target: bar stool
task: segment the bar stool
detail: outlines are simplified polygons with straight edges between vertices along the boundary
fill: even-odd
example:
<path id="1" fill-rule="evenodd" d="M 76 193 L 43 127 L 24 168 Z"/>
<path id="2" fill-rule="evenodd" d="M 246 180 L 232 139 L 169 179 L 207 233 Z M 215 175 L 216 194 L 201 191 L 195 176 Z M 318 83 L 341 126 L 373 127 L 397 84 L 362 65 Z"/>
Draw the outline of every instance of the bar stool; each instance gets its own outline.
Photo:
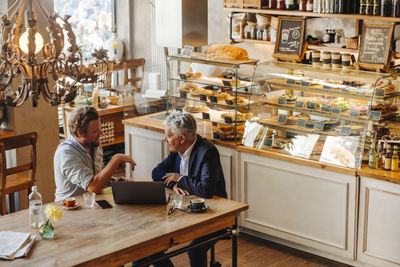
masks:
<path id="1" fill-rule="evenodd" d="M 26 189 L 29 194 L 34 183 L 36 166 L 36 152 L 37 132 L 32 132 L 30 133 L 24 134 L 2 139 L 0 141 L 0 146 L 1 164 L 0 168 L 1 178 L 0 190 L 1 196 L 1 208 L 0 213 L 4 216 L 6 213 L 6 195 L 9 195 L 10 205 L 10 212 L 14 212 L 15 208 L 14 193 Z M 6 161 L 6 151 L 14 149 L 24 149 L 24 154 L 28 155 L 25 150 L 30 147 L 30 161 L 22 164 L 18 162 L 16 167 L 7 168 Z"/>

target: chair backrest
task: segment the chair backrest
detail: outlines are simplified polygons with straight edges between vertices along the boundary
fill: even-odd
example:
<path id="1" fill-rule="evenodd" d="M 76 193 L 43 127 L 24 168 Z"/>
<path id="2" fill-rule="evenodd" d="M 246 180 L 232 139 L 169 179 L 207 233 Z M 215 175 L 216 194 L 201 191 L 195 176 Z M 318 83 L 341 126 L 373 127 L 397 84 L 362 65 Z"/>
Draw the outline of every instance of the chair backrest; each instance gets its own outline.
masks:
<path id="1" fill-rule="evenodd" d="M 0 141 L 0 153 L 2 158 L 1 163 L 0 169 L 2 178 L 2 190 L 5 190 L 6 186 L 6 177 L 13 174 L 25 172 L 29 170 L 31 171 L 30 178 L 31 186 L 33 186 L 34 182 L 36 167 L 36 152 L 37 132 L 32 132 L 30 133 L 24 134 L 2 139 Z M 15 167 L 7 168 L 6 161 L 6 151 L 9 150 L 16 149 L 24 147 L 29 147 L 27 146 L 31 146 L 31 154 L 30 161 L 26 163 L 19 165 Z"/>
<path id="2" fill-rule="evenodd" d="M 108 68 L 108 73 L 105 84 L 105 88 L 110 88 L 110 96 L 111 94 L 111 82 L 113 74 L 119 71 L 123 71 L 123 85 L 125 86 L 129 84 L 136 88 L 136 92 L 141 92 L 143 81 L 144 72 L 145 58 L 140 58 L 138 59 L 132 59 L 124 60 L 118 63 L 110 62 Z"/>

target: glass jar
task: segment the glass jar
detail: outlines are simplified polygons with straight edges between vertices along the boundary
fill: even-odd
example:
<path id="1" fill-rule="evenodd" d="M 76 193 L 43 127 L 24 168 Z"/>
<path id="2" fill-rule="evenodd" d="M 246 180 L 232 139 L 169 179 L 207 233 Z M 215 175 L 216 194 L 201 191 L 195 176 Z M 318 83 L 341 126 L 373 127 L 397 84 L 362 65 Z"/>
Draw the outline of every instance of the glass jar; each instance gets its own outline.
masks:
<path id="1" fill-rule="evenodd" d="M 263 30 L 262 39 L 264 41 L 269 41 L 269 37 L 268 30 L 266 29 Z"/>
<path id="2" fill-rule="evenodd" d="M 373 13 L 373 4 L 367 3 L 365 7 L 365 14 L 368 15 L 372 15 Z"/>
<path id="3" fill-rule="evenodd" d="M 285 9 L 288 10 L 294 10 L 296 9 L 295 0 L 285 0 Z"/>
<path id="4" fill-rule="evenodd" d="M 374 3 L 373 6 L 373 14 L 371 15 L 378 16 L 380 15 L 380 10 L 381 12 L 380 8 L 380 4 L 378 3 Z"/>
<path id="5" fill-rule="evenodd" d="M 313 12 L 313 0 L 307 0 L 306 9 L 307 12 Z"/>
<path id="6" fill-rule="evenodd" d="M 392 15 L 394 17 L 400 17 L 400 0 L 393 0 Z"/>
<path id="7" fill-rule="evenodd" d="M 359 13 L 361 15 L 365 15 L 366 13 L 366 2 L 365 0 L 361 0 L 360 2 L 360 6 Z"/>
<path id="8" fill-rule="evenodd" d="M 391 0 L 381 0 L 381 11 L 380 15 L 383 16 L 388 17 L 392 16 L 391 8 L 392 8 L 391 4 Z"/>

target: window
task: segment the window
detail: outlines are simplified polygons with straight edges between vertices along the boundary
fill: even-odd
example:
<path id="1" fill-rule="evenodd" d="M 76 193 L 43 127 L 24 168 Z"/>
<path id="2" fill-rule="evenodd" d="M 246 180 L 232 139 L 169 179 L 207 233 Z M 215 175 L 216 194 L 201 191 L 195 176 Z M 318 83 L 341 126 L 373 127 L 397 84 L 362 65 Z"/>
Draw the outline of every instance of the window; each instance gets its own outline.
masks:
<path id="1" fill-rule="evenodd" d="M 106 48 L 107 41 L 111 39 L 112 35 L 111 29 L 112 23 L 112 13 L 111 4 L 112 0 L 71 0 L 67 1 L 63 0 L 54 0 L 54 11 L 58 13 L 62 17 L 66 15 L 72 16 L 69 20 L 72 26 L 76 36 L 78 45 L 82 46 L 82 50 L 84 58 L 88 59 L 95 48 L 97 49 L 101 47 Z"/>

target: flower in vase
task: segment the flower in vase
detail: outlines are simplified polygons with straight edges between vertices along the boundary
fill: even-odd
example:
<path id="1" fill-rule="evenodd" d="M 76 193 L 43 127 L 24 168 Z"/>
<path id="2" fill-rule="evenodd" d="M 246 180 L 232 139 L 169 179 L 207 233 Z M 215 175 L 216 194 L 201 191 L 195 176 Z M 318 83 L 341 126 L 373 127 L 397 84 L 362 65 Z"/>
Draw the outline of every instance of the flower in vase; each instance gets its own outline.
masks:
<path id="1" fill-rule="evenodd" d="M 55 222 L 60 220 L 63 214 L 61 210 L 58 206 L 49 205 L 45 208 L 44 213 L 46 214 L 47 220 L 44 224 L 42 224 L 39 231 L 40 235 L 43 239 L 51 239 L 54 237 L 55 231 L 54 233 L 54 228 L 51 222 L 53 221 Z"/>

